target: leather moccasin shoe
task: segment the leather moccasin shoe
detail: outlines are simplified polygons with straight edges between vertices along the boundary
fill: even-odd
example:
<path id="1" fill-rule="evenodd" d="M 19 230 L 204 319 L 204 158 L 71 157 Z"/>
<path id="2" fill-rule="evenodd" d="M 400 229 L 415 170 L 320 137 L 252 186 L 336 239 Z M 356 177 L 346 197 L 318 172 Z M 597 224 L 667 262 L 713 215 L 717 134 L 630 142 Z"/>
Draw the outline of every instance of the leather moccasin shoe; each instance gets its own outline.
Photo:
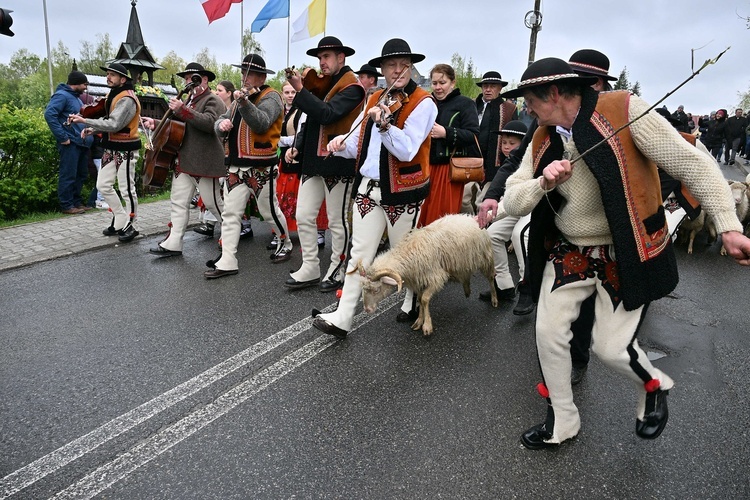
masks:
<path id="1" fill-rule="evenodd" d="M 400 323 L 412 323 L 417 320 L 419 314 L 417 310 L 413 310 L 406 312 L 402 310 L 398 313 L 396 317 L 396 321 Z"/>
<path id="2" fill-rule="evenodd" d="M 285 281 L 284 286 L 291 289 L 302 289 L 314 286 L 321 282 L 319 277 L 315 279 L 306 281 L 298 281 L 290 277 Z"/>
<path id="3" fill-rule="evenodd" d="M 75 215 L 84 213 L 85 211 L 84 209 L 75 207 L 72 207 L 61 211 L 64 214 L 71 215 Z"/>
<path id="4" fill-rule="evenodd" d="M 335 291 L 343 286 L 343 281 L 336 280 L 334 279 L 330 278 L 320 283 L 319 287 L 320 293 L 325 293 Z"/>
<path id="5" fill-rule="evenodd" d="M 496 283 L 493 282 L 497 296 L 498 300 L 513 300 L 516 294 L 515 287 L 511 287 L 506 289 L 499 289 Z M 487 291 L 479 293 L 479 299 L 486 302 L 491 302 L 491 291 Z"/>
<path id="6" fill-rule="evenodd" d="M 204 277 L 207 279 L 215 279 L 220 278 L 226 276 L 234 275 L 238 274 L 238 270 L 223 270 L 214 268 L 214 269 L 208 270 L 204 272 Z"/>
<path id="7" fill-rule="evenodd" d="M 103 235 L 108 236 L 113 236 L 118 235 L 118 231 L 112 226 L 110 226 L 103 230 L 102 233 Z"/>
<path id="8" fill-rule="evenodd" d="M 118 231 L 118 240 L 121 242 L 130 242 L 140 233 L 136 230 L 135 230 L 131 223 L 128 223 L 124 228 Z"/>
<path id="9" fill-rule="evenodd" d="M 519 295 L 518 301 L 516 305 L 513 310 L 513 315 L 527 315 L 533 312 L 535 308 L 535 303 L 531 294 L 524 292 L 520 292 Z"/>
<path id="10" fill-rule="evenodd" d="M 539 424 L 523 433 L 521 437 L 521 442 L 527 449 L 536 450 L 550 448 L 555 448 L 560 445 L 556 443 L 549 443 L 544 440 L 552 438 L 552 433 L 546 430 L 545 424 Z"/>
<path id="11" fill-rule="evenodd" d="M 585 366 L 579 367 L 573 366 L 571 373 L 571 385 L 576 385 L 580 383 L 583 379 L 587 371 L 587 365 L 583 365 Z"/>
<path id="12" fill-rule="evenodd" d="M 272 263 L 276 264 L 280 263 L 285 262 L 291 259 L 292 253 L 291 249 L 282 249 L 275 253 L 270 255 L 270 260 L 271 258 Z"/>
<path id="13" fill-rule="evenodd" d="M 319 317 L 316 317 L 313 322 L 313 326 L 317 329 L 324 333 L 334 336 L 340 339 L 346 338 L 348 332 Z"/>
<path id="14" fill-rule="evenodd" d="M 169 250 L 164 248 L 159 245 L 149 249 L 149 253 L 162 257 L 178 256 L 182 255 L 182 251 L 177 251 Z"/>
<path id="15" fill-rule="evenodd" d="M 645 414 L 643 420 L 636 419 L 636 434 L 643 439 L 655 439 L 663 432 L 668 420 L 668 411 L 667 400 L 668 390 L 662 390 L 661 389 L 648 393 L 646 397 L 646 403 Z"/>

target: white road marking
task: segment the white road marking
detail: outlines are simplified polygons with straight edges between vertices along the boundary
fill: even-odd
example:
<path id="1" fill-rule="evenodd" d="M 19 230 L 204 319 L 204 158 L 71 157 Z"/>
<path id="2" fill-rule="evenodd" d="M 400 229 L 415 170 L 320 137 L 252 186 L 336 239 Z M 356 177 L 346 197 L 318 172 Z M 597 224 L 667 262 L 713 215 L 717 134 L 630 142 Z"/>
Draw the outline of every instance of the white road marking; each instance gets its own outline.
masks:
<path id="1" fill-rule="evenodd" d="M 0 479 L 0 499 L 4 499 L 31 485 L 118 436 L 130 430 L 165 410 L 220 380 L 311 328 L 312 319 L 308 317 L 274 334 L 191 379 L 95 429 L 87 434 L 69 443 Z M 395 294 L 382 301 L 378 310 L 374 314 L 365 316 L 362 312 L 356 317 L 353 329 L 370 321 L 403 299 L 401 294 Z M 329 305 L 326 311 L 334 307 Z"/>
<path id="2" fill-rule="evenodd" d="M 337 339 L 327 335 L 319 337 L 260 372 L 248 380 L 231 389 L 220 396 L 213 402 L 183 418 L 90 473 L 86 476 L 55 495 L 54 499 L 90 499 L 173 447 L 290 373 L 335 343 Z M 385 310 L 380 308 L 373 315 L 360 314 L 356 317 L 352 331 L 380 315 Z M 390 301 L 396 303 L 404 300 L 398 295 L 394 295 L 382 302 L 381 306 Z"/>

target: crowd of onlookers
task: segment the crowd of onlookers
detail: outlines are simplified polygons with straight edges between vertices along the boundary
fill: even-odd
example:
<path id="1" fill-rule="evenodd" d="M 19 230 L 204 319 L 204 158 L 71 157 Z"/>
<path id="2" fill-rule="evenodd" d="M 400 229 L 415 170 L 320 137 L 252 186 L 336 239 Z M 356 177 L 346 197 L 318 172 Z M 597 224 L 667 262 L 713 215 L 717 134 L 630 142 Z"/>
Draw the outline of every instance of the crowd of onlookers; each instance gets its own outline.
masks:
<path id="1" fill-rule="evenodd" d="M 734 116 L 729 116 L 726 109 L 720 109 L 699 117 L 696 121 L 693 115 L 684 111 L 684 107 L 681 104 L 671 117 L 683 124 L 677 129 L 683 132 L 698 134 L 700 139 L 716 160 L 720 163 L 723 153 L 725 165 L 734 165 L 737 155 L 745 159 L 744 165 L 750 165 L 750 157 L 748 153 L 750 149 L 750 109 L 746 112 L 739 108 L 735 110 Z"/>

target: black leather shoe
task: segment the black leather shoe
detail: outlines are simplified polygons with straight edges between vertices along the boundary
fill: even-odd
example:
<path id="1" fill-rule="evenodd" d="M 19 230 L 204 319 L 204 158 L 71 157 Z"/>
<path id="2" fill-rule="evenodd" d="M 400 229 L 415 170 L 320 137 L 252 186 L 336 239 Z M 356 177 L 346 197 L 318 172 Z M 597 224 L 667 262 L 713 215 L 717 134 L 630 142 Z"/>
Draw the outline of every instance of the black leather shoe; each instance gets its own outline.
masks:
<path id="1" fill-rule="evenodd" d="M 576 385 L 580 383 L 584 377 L 587 371 L 587 365 L 583 365 L 585 366 L 579 367 L 573 366 L 571 374 L 571 385 Z"/>
<path id="2" fill-rule="evenodd" d="M 283 249 L 278 252 L 270 255 L 270 260 L 271 258 L 272 263 L 276 264 L 284 262 L 290 260 L 292 255 L 292 251 L 288 249 Z"/>
<path id="3" fill-rule="evenodd" d="M 396 321 L 400 323 L 412 323 L 417 320 L 419 314 L 417 310 L 412 310 L 408 312 L 408 313 L 402 310 L 396 315 Z"/>
<path id="4" fill-rule="evenodd" d="M 535 307 L 535 303 L 531 294 L 526 292 L 520 291 L 518 301 L 513 311 L 513 315 L 527 315 L 533 312 Z"/>
<path id="5" fill-rule="evenodd" d="M 549 439 L 552 437 L 552 433 L 546 430 L 545 424 L 540 424 L 534 427 L 533 427 L 522 434 L 521 439 L 522 445 L 529 449 L 534 450 L 559 447 L 559 444 L 545 442 L 545 439 Z"/>
<path id="6" fill-rule="evenodd" d="M 275 237 L 274 238 L 266 247 L 267 250 L 274 250 L 277 248 L 279 240 Z"/>
<path id="7" fill-rule="evenodd" d="M 244 239 L 251 238 L 255 235 L 254 234 L 251 226 L 244 226 L 241 228 L 240 235 L 240 239 Z"/>
<path id="8" fill-rule="evenodd" d="M 334 336 L 340 339 L 346 338 L 348 332 L 319 317 L 316 317 L 313 322 L 313 326 L 324 333 Z"/>
<path id="9" fill-rule="evenodd" d="M 182 255 L 182 251 L 175 251 L 169 250 L 164 248 L 159 245 L 149 249 L 149 253 L 162 257 L 178 256 Z"/>
<path id="10" fill-rule="evenodd" d="M 284 286 L 291 289 L 302 289 L 314 286 L 321 282 L 319 278 L 307 281 L 298 281 L 290 277 L 285 281 Z"/>
<path id="11" fill-rule="evenodd" d="M 103 230 L 102 233 L 103 235 L 108 236 L 113 236 L 118 235 L 118 231 L 112 226 L 110 226 Z"/>
<path id="12" fill-rule="evenodd" d="M 220 278 L 226 276 L 234 275 L 238 274 L 238 270 L 230 270 L 212 269 L 204 272 L 204 277 L 207 279 L 213 279 Z"/>
<path id="13" fill-rule="evenodd" d="M 194 228 L 193 231 L 200 234 L 207 236 L 212 237 L 214 236 L 215 226 L 213 225 L 204 223 L 199 226 Z"/>
<path id="14" fill-rule="evenodd" d="M 124 228 L 118 231 L 118 240 L 121 242 L 129 242 L 133 240 L 139 233 L 137 230 L 136 231 L 130 222 Z"/>
<path id="15" fill-rule="evenodd" d="M 647 394 L 645 412 L 643 420 L 636 419 L 636 434 L 643 439 L 655 439 L 663 432 L 668 420 L 668 411 L 667 400 L 668 390 L 658 390 Z"/>
<path id="16" fill-rule="evenodd" d="M 320 293 L 325 293 L 335 291 L 343 286 L 343 281 L 336 280 L 334 279 L 330 278 L 320 283 L 319 287 Z"/>

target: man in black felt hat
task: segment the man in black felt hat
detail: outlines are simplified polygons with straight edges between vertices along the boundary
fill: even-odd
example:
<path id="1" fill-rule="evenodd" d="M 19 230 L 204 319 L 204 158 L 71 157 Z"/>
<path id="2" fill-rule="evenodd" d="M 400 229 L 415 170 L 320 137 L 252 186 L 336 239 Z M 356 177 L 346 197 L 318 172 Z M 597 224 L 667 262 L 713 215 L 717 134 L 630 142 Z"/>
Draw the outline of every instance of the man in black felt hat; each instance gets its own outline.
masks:
<path id="1" fill-rule="evenodd" d="M 670 377 L 652 365 L 635 338 L 646 305 L 672 291 L 678 282 L 676 264 L 663 210 L 655 160 L 669 174 L 685 183 L 717 224 L 729 253 L 741 264 L 750 266 L 750 239 L 742 235 L 729 188 L 713 160 L 689 144 L 655 112 L 645 114 L 602 145 L 592 148 L 613 132 L 647 110 L 649 105 L 625 91 L 600 94 L 590 87 L 595 77 L 578 75 L 566 61 L 546 57 L 527 67 L 516 90 L 504 93 L 505 97 L 525 97 L 529 111 L 540 123 L 519 169 L 508 179 L 503 206 L 510 215 L 532 214 L 528 264 L 538 302 L 536 328 L 538 354 L 544 380 L 537 388 L 548 404 L 547 421 L 526 431 L 520 440 L 530 450 L 554 447 L 578 434 L 581 422 L 571 389 L 570 329 L 584 299 L 595 295 L 594 351 L 605 364 L 632 380 L 638 393 L 636 434 L 645 440 L 659 437 L 668 420 L 667 395 L 674 383 Z M 588 151 L 586 156 L 573 165 L 570 159 Z"/>
<path id="2" fill-rule="evenodd" d="M 499 96 L 502 89 L 507 83 L 498 71 L 487 71 L 476 85 L 482 89 L 482 93 L 476 98 L 477 110 L 479 116 L 480 128 L 478 139 L 484 160 L 485 179 L 483 183 L 468 183 L 464 185 L 464 192 L 461 212 L 474 214 L 476 210 L 476 204 L 482 200 L 487 189 L 504 159 L 501 150 L 499 131 L 506 126 L 509 121 L 518 119 L 518 113 L 515 103 Z"/>
<path id="3" fill-rule="evenodd" d="M 371 89 L 376 88 L 378 80 L 378 78 L 383 76 L 376 68 L 368 64 L 363 64 L 360 69 L 361 70 L 355 72 L 358 76 L 359 81 L 365 90 L 366 94 L 369 94 Z"/>
<path id="4" fill-rule="evenodd" d="M 379 90 L 368 99 L 363 120 L 344 141 L 344 134 L 334 138 L 326 147 L 338 157 L 357 159 L 357 169 L 354 190 L 353 230 L 351 252 L 342 294 L 336 311 L 324 314 L 314 309 L 314 328 L 343 339 L 351 328 L 355 310 L 362 292 L 361 278 L 358 266 L 369 267 L 376 255 L 384 229 L 392 245 L 397 245 L 417 224 L 422 203 L 429 192 L 429 167 L 430 133 L 437 115 L 437 108 L 429 93 L 418 87 L 411 77 L 411 71 L 414 63 L 424 60 L 425 56 L 412 52 L 407 42 L 401 39 L 392 39 L 385 43 L 380 56 L 369 61 L 370 65 L 381 68 L 391 99 L 400 99 L 403 105 L 393 113 L 380 98 L 386 90 Z M 410 290 L 396 319 L 401 322 L 414 322 L 419 315 Z"/>
<path id="5" fill-rule="evenodd" d="M 103 136 L 101 144 L 105 151 L 101 161 L 101 167 L 97 179 L 97 187 L 114 216 L 109 227 L 103 230 L 105 236 L 117 236 L 120 242 L 131 242 L 139 232 L 133 227 L 137 217 L 138 202 L 135 183 L 135 170 L 141 144 L 138 128 L 140 120 L 141 108 L 140 103 L 134 91 L 133 82 L 126 67 L 119 63 L 113 63 L 106 67 L 100 67 L 106 74 L 107 85 L 110 89 L 105 102 L 105 116 L 101 118 L 85 118 L 78 114 L 70 115 L 70 123 L 82 123 L 86 125 L 82 132 L 82 136 L 89 136 L 96 132 L 102 132 Z M 127 208 L 123 208 L 121 199 L 114 187 L 116 181 Z"/>
<path id="6" fill-rule="evenodd" d="M 300 289 L 318 285 L 320 292 L 333 292 L 342 286 L 349 230 L 346 216 L 355 168 L 355 163 L 353 158 L 328 157 L 327 144 L 334 137 L 347 132 L 359 113 L 365 94 L 354 73 L 346 64 L 346 57 L 353 55 L 355 50 L 346 46 L 336 37 L 326 36 L 321 39 L 316 48 L 308 50 L 307 54 L 318 59 L 322 78 L 316 78 L 316 74 L 307 74 L 304 80 L 298 71 L 291 70 L 288 80 L 297 92 L 293 104 L 308 116 L 298 136 L 297 144 L 286 152 L 286 161 L 291 162 L 300 152 L 302 176 L 298 194 L 296 217 L 303 260 L 302 266 L 286 280 L 285 286 L 291 289 Z M 332 238 L 331 261 L 325 273 L 321 275 L 317 238 L 317 217 L 324 199 Z"/>
<path id="7" fill-rule="evenodd" d="M 169 100 L 169 107 L 172 112 L 172 119 L 184 123 L 185 127 L 183 139 L 178 151 L 175 167 L 172 174 L 170 220 L 166 237 L 154 247 L 150 248 L 149 252 L 160 257 L 166 257 L 182 255 L 183 249 L 183 240 L 189 221 L 191 202 L 197 186 L 205 206 L 220 222 L 223 205 L 219 180 L 225 173 L 223 148 L 213 129 L 216 119 L 227 110 L 222 100 L 210 90 L 209 83 L 216 78 L 215 74 L 196 62 L 188 63 L 184 71 L 177 73 L 190 87 L 188 97 L 185 101 L 174 97 Z M 154 130 L 159 122 L 151 118 L 143 118 L 144 128 Z"/>
<path id="8" fill-rule="evenodd" d="M 215 263 L 209 262 L 214 268 L 204 272 L 204 278 L 213 279 L 238 273 L 237 249 L 241 232 L 241 220 L 250 196 L 255 196 L 260 214 L 272 227 L 280 240 L 270 257 L 272 264 L 288 261 L 291 257 L 292 245 L 286 219 L 280 207 L 275 187 L 277 174 L 278 146 L 284 113 L 283 101 L 280 93 L 265 83 L 268 75 L 275 72 L 267 69 L 265 60 L 259 54 L 248 54 L 240 65 L 234 65 L 242 70 L 243 88 L 235 93 L 236 99 L 225 113 L 219 117 L 215 124 L 215 132 L 226 139 L 226 173 L 222 230 L 222 255 Z"/>

